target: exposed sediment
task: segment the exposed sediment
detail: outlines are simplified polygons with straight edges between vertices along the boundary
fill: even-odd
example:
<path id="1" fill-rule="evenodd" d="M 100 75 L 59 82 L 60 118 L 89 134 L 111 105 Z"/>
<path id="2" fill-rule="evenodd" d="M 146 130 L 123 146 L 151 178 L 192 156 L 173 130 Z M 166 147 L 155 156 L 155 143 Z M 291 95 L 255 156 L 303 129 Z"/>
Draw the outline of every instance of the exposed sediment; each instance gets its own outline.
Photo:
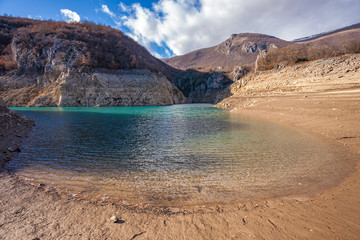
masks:
<path id="1" fill-rule="evenodd" d="M 170 83 L 164 75 L 159 73 L 153 73 L 148 70 L 110 70 L 76 71 L 68 69 L 57 75 L 38 75 L 40 74 L 24 75 L 8 74 L 0 78 L 2 85 L 2 91 L 0 91 L 0 96 L 7 106 L 53 107 L 58 106 L 64 107 L 73 106 L 138 106 L 161 105 L 170 105 L 188 102 L 182 93 L 177 87 Z"/>
<path id="2" fill-rule="evenodd" d="M 5 107 L 0 107 L 0 173 L 4 168 L 6 162 L 10 161 L 12 157 L 21 151 L 20 146 L 23 139 L 27 136 L 31 129 L 34 124 L 33 121 Z"/>

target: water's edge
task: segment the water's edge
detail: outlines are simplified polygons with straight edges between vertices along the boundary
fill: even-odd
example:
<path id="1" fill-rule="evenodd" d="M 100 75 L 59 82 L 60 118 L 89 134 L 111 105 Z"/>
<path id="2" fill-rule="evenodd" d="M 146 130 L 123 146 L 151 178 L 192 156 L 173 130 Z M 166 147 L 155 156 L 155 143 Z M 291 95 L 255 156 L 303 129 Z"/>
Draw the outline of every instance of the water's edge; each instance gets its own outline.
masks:
<path id="1" fill-rule="evenodd" d="M 164 202 L 163 195 L 160 200 L 158 194 L 163 194 L 157 192 L 156 196 L 152 194 L 147 193 L 141 190 L 135 197 L 137 199 L 147 194 L 148 196 L 144 198 L 137 202 L 130 202 L 125 199 L 121 200 L 124 204 L 137 205 L 147 205 L 143 203 L 149 200 L 150 195 L 150 205 L 160 206 L 165 207 L 169 206 L 171 207 L 180 205 L 187 206 L 191 206 L 194 201 L 198 201 L 196 205 L 208 205 L 229 204 L 239 200 L 240 199 L 246 199 L 250 197 L 268 197 L 281 196 L 285 195 L 294 194 L 295 192 L 299 192 L 299 188 L 303 194 L 307 194 L 314 191 L 319 190 L 315 188 L 310 191 L 306 188 L 313 188 L 314 182 L 319 181 L 325 177 L 315 178 L 313 176 L 307 179 L 301 177 L 304 172 L 298 169 L 295 171 L 301 171 L 296 173 L 298 176 L 291 180 L 299 185 L 295 187 L 296 191 L 283 191 L 284 186 L 280 184 L 279 186 L 271 189 L 272 192 L 274 192 L 274 190 L 279 191 L 275 194 L 267 195 L 263 193 L 261 187 L 263 184 L 267 184 L 266 182 L 257 184 L 257 190 L 252 194 L 243 194 L 246 189 L 242 189 L 242 192 L 238 193 L 234 195 L 234 192 L 227 193 L 229 190 L 226 185 L 231 183 L 233 186 L 229 189 L 239 186 L 235 184 L 232 178 L 235 176 L 231 174 L 232 168 L 236 165 L 231 165 L 229 169 L 228 168 L 224 173 L 220 174 L 221 178 L 218 178 L 226 183 L 216 183 L 222 185 L 221 191 L 226 191 L 219 195 L 215 194 L 212 199 L 218 199 L 225 196 L 222 194 L 235 196 L 232 200 L 228 201 L 224 201 L 220 200 L 220 201 L 209 200 L 209 195 L 202 196 L 203 192 L 209 191 L 216 186 L 214 185 L 209 185 L 208 187 L 204 186 L 198 182 L 194 180 L 194 176 L 200 174 L 195 171 L 191 177 L 190 182 L 186 182 L 179 186 L 177 185 L 172 185 L 172 187 L 176 186 L 175 189 L 177 191 L 166 191 L 165 202 L 168 201 L 165 205 Z M 342 169 L 336 179 L 332 179 L 327 182 L 322 183 L 323 185 L 318 189 L 323 189 L 326 184 L 328 187 L 338 183 L 347 173 L 349 169 L 345 168 L 347 169 Z M 190 191 L 186 186 L 190 183 L 191 185 L 190 198 L 186 197 L 183 195 L 178 196 L 178 192 L 185 191 Z M 230 154 L 223 149 L 228 150 L 228 148 L 220 148 L 220 154 Z M 135 175 L 131 175 L 124 178 L 129 181 L 133 181 Z M 206 146 L 206 142 L 205 144 L 200 138 L 196 143 L 202 146 Z M 94 196 L 100 199 L 112 199 L 108 196 L 100 196 Z M 174 171 L 186 174 L 186 172 L 181 172 L 183 165 L 182 168 L 175 168 Z M 156 178 L 153 182 L 148 183 L 151 185 L 155 184 L 159 184 Z M 260 174 L 267 174 L 272 173 L 277 169 L 270 169 L 272 170 L 268 173 L 265 172 Z M 185 176 L 180 174 L 177 179 L 179 181 Z M 70 194 L 77 194 L 81 196 L 83 193 L 74 193 L 74 191 L 70 191 Z M 192 168 L 196 165 L 191 165 L 187 171 L 192 171 Z M 162 187 L 170 188 L 165 184 L 170 179 L 168 179 Z M 268 176 L 264 176 L 267 181 L 272 177 Z M 250 186 L 255 184 L 251 182 L 246 183 Z M 239 124 L 242 126 L 248 127 L 246 122 L 246 124 Z M 224 142 L 227 136 L 224 138 L 219 138 Z M 76 176 L 71 175 L 73 177 L 72 181 L 76 179 Z M 265 156 L 260 154 L 260 156 L 255 156 L 260 158 Z M 268 134 L 272 134 L 271 133 L 273 129 L 269 130 Z M 32 180 L 33 183 L 40 183 L 41 181 L 37 182 Z M 29 179 L 32 177 L 22 175 Z M 146 185 L 142 185 L 142 187 L 150 187 Z M 308 136 L 305 134 L 303 137 L 307 138 Z M 14 168 L 14 164 L 9 167 Z M 276 181 L 276 179 L 273 179 L 269 181 Z M 260 191 L 260 194 L 256 193 L 256 191 Z M 174 201 L 174 197 L 179 199 Z M 336 168 L 339 173 L 339 169 L 337 166 Z M 148 173 L 152 174 L 151 171 L 146 173 L 147 175 Z M 266 127 L 260 131 L 266 130 Z M 236 136 L 230 136 L 232 137 L 236 139 Z M 164 128 L 163 124 L 160 129 Z M 19 170 L 16 168 L 15 173 Z M 127 189 L 126 193 L 130 194 Z M 46 109 L 42 109 L 42 111 L 46 111 Z M 235 114 L 231 114 L 228 116 L 232 116 Z M 132 184 L 132 187 L 129 189 L 134 189 Z M 266 189 L 264 190 L 269 191 L 270 189 Z M 174 196 L 169 196 L 169 194 L 174 195 Z M 202 201 L 207 200 L 207 203 Z M 24 156 L 20 154 L 19 157 Z M 45 175 L 50 173 L 46 172 Z M 149 150 L 145 149 L 145 152 Z M 211 153 L 211 157 L 212 155 L 215 153 Z M 99 181 L 96 178 L 95 181 Z M 111 184 L 115 184 L 112 181 Z M 285 134 L 284 132 L 280 134 Z M 304 146 L 299 146 L 302 148 Z M 328 150 L 332 149 L 330 147 Z M 95 166 L 96 168 L 100 166 Z M 48 182 L 47 184 L 51 186 Z M 89 197 L 94 197 L 93 195 Z M 22 154 L 26 153 L 26 151 Z M 261 164 L 265 164 L 264 162 Z M 18 173 L 18 175 L 22 176 Z M 214 194 L 214 192 L 210 193 Z M 114 201 L 118 201 L 118 199 Z M 252 121 L 252 119 L 249 120 Z M 128 187 L 125 188 L 128 189 Z M 171 202 L 171 204 L 168 203 Z M 239 117 L 242 118 L 244 117 Z M 230 142 L 231 144 L 231 139 Z M 223 167 L 225 166 L 220 166 Z M 170 175 L 173 176 L 175 175 Z M 260 185 L 260 190 L 259 188 Z"/>

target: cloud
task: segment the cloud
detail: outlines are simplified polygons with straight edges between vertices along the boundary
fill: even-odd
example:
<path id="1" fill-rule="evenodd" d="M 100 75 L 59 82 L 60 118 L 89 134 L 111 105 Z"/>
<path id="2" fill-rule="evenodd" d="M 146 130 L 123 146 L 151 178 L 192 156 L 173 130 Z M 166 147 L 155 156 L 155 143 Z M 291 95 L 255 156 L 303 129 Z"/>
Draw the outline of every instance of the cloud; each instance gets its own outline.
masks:
<path id="1" fill-rule="evenodd" d="M 220 43 L 234 33 L 255 32 L 269 34 L 287 40 L 291 40 L 325 31 L 331 30 L 355 23 L 360 21 L 360 0 L 304 0 L 300 1 L 286 0 L 255 0 L 251 1 L 245 0 L 160 0 L 150 8 L 146 8 L 137 3 L 127 6 L 121 2 L 119 5 L 122 12 L 118 25 L 120 29 L 126 30 L 137 40 L 145 46 L 155 42 L 160 47 L 171 50 L 176 55 L 183 54 L 196 49 L 207 47 Z"/>
<path id="2" fill-rule="evenodd" d="M 121 9 L 122 11 L 126 12 L 130 9 L 123 3 L 121 1 L 118 5 Z"/>
<path id="3" fill-rule="evenodd" d="M 28 15 L 27 18 L 37 20 L 43 20 L 43 17 L 41 15 L 34 17 L 31 16 L 33 15 Z"/>
<path id="4" fill-rule="evenodd" d="M 61 14 L 67 19 L 65 21 L 69 23 L 70 22 L 80 22 L 80 20 L 81 20 L 79 15 L 75 12 L 68 9 L 62 9 L 60 10 Z"/>
<path id="5" fill-rule="evenodd" d="M 108 6 L 106 5 L 102 5 L 101 7 L 101 11 L 107 14 L 111 17 L 113 18 L 116 17 L 115 13 L 109 10 Z"/>

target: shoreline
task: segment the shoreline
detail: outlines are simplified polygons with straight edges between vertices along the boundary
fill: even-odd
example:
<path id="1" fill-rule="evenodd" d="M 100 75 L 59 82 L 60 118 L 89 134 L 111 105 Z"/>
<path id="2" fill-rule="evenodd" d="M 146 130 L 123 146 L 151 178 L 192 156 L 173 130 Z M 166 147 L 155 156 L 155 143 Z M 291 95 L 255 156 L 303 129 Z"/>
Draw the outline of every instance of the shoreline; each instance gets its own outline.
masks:
<path id="1" fill-rule="evenodd" d="M 324 192 L 325 190 L 336 186 L 351 173 L 349 164 L 345 164 L 348 166 L 342 168 L 341 173 L 334 177 L 330 174 L 326 174 L 330 179 L 323 183 L 324 176 L 320 178 L 316 178 L 314 174 L 307 174 L 304 171 L 298 179 L 293 185 L 284 183 L 275 187 L 269 188 L 261 193 L 257 192 L 249 193 L 239 192 L 234 189 L 233 198 L 227 199 L 226 197 L 221 200 L 204 202 L 199 202 L 194 198 L 191 200 L 184 202 L 177 200 L 173 200 L 172 202 L 156 203 L 137 201 L 134 202 L 125 196 L 121 196 L 117 198 L 111 195 L 111 192 L 105 192 L 72 191 L 58 184 L 49 184 L 45 181 L 30 179 L 16 172 L 12 173 L 21 181 L 25 184 L 37 187 L 41 185 L 48 191 L 53 191 L 66 196 L 74 200 L 83 200 L 95 203 L 106 203 L 125 207 L 129 209 L 160 213 L 171 213 L 173 209 L 179 209 L 175 212 L 187 213 L 208 212 L 214 212 L 218 206 L 229 209 L 236 207 L 239 202 L 245 202 L 251 199 L 251 201 L 259 201 L 271 198 L 282 198 L 305 199 L 317 194 Z M 240 117 L 245 117 L 243 121 L 248 122 L 258 122 L 267 124 L 271 121 L 277 130 L 278 126 L 282 130 L 291 129 L 294 135 L 298 134 L 303 135 L 303 129 L 299 129 L 293 126 L 289 126 L 276 121 L 266 120 L 256 115 L 247 114 L 240 111 Z M 325 146 L 330 146 L 337 148 L 338 143 L 326 139 Z M 325 140 L 323 136 L 316 136 L 315 139 L 318 139 L 317 143 L 322 144 L 319 140 Z M 335 157 L 330 157 L 329 162 L 338 162 Z M 309 141 L 315 133 L 307 133 Z M 338 150 L 330 154 L 341 156 Z M 238 114 L 239 112 L 230 112 L 231 115 Z M 284 186 L 288 186 L 290 188 L 285 190 Z M 310 156 L 315 160 L 317 156 Z M 310 183 L 313 181 L 317 183 L 314 184 Z M 8 168 L 8 172 L 13 169 Z"/>
<path id="2" fill-rule="evenodd" d="M 1 134 L 0 143 L 0 173 L 4 171 L 6 163 L 10 161 L 20 151 L 21 144 L 31 131 L 34 125 L 33 121 L 19 114 L 12 110 L 0 106 L 0 136 Z"/>
<path id="3" fill-rule="evenodd" d="M 324 92 L 299 94 L 285 95 L 281 96 L 277 95 L 264 97 L 264 101 L 261 100 L 256 104 L 249 107 L 245 105 L 254 99 L 243 96 L 241 101 L 244 105 L 235 105 L 228 107 L 233 114 L 238 114 L 249 117 L 266 121 L 303 131 L 312 135 L 317 136 L 335 147 L 339 147 L 351 156 L 354 166 L 354 170 L 342 181 L 337 185 L 340 185 L 354 174 L 360 178 L 360 129 L 356 125 L 356 119 L 360 119 L 360 89 L 354 89 L 350 90 L 343 90 Z M 333 100 L 343 96 L 344 93 L 352 95 L 351 97 L 359 99 L 359 103 L 355 103 L 358 111 L 350 114 L 351 118 L 345 121 L 341 121 L 338 117 L 333 117 L 325 116 L 327 113 L 329 116 L 332 111 L 345 110 L 343 105 L 339 107 Z M 320 96 L 328 98 L 325 102 L 321 102 L 322 106 L 331 103 L 334 107 L 332 108 L 325 106 L 323 111 L 317 110 L 318 116 L 312 116 L 303 112 L 308 107 L 312 104 L 302 103 L 300 104 L 295 102 L 309 102 L 313 101 L 316 105 Z M 312 109 L 307 112 L 316 111 Z M 324 190 L 325 192 L 333 188 Z M 292 106 L 297 104 L 301 106 Z M 258 99 L 262 97 L 255 97 Z M 344 117 L 347 118 L 346 114 Z"/>
<path id="4" fill-rule="evenodd" d="M 356 239 L 360 234 L 360 174 L 358 159 L 356 169 L 340 183 L 334 187 L 310 196 L 292 196 L 249 200 L 230 207 L 224 206 L 216 206 L 213 211 L 189 213 L 174 208 L 169 211 L 157 212 L 133 209 L 104 202 L 92 202 L 84 200 L 76 200 L 71 197 L 58 194 L 41 186 L 31 186 L 19 180 L 16 174 L 1 173 L 0 178 L 3 183 L 0 188 L 1 198 L 0 236 L 5 236 L 1 239 L 21 239 L 25 238 L 56 239 L 60 238 L 75 239 L 120 239 L 129 239 L 141 233 L 143 237 L 151 239 L 182 239 L 186 237 L 193 239 L 227 239 L 231 238 L 252 239 L 329 239 L 337 238 L 346 239 Z M 350 111 L 346 118 L 337 122 L 332 109 L 341 106 L 328 107 L 334 103 L 328 93 L 321 95 L 327 98 L 322 104 L 312 104 L 317 107 L 321 105 L 323 109 L 320 115 L 308 114 L 309 101 L 313 103 L 318 101 L 318 94 L 307 94 L 306 99 L 303 95 L 283 96 L 275 96 L 249 107 L 233 106 L 234 114 L 239 113 L 299 128 L 338 142 L 342 147 L 350 149 L 359 157 L 360 135 L 356 120 L 360 114 L 360 107 L 355 115 Z M 113 215 L 117 215 L 122 223 L 115 224 L 108 220 Z M 349 97 L 357 99 L 360 93 L 348 93 L 344 95 L 357 95 Z M 345 103 L 341 109 L 347 109 L 353 105 Z M 245 96 L 243 101 L 252 101 Z M 358 107 L 356 100 L 350 101 Z M 296 109 L 296 114 L 290 112 Z M 338 128 L 339 123 L 343 126 Z"/>

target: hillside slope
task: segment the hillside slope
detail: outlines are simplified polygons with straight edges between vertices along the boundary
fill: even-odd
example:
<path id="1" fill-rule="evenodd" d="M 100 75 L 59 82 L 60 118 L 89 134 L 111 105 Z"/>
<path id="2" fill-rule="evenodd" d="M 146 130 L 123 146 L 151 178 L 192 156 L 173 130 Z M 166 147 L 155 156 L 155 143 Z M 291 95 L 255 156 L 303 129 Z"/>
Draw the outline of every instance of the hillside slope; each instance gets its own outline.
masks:
<path id="1" fill-rule="evenodd" d="M 166 59 L 163 59 L 164 62 L 174 67 L 184 69 L 191 68 L 195 69 L 197 68 L 214 69 L 219 67 L 227 69 L 231 69 L 236 66 L 252 65 L 255 61 L 258 54 L 263 50 L 268 50 L 271 48 L 285 47 L 291 43 L 271 36 L 262 34 L 246 33 L 241 34 L 235 34 L 225 41 L 215 46 L 194 51 L 187 54 Z"/>
<path id="2" fill-rule="evenodd" d="M 312 61 L 325 58 L 329 58 L 349 54 L 356 54 L 360 53 L 360 28 L 351 29 L 342 31 L 336 31 L 329 35 L 322 36 L 312 40 L 296 43 L 290 45 L 282 48 L 275 49 L 271 49 L 267 52 L 260 55 L 256 62 L 256 70 L 263 70 L 276 69 L 302 62 Z"/>
<path id="3" fill-rule="evenodd" d="M 304 42 L 314 40 L 320 38 L 337 33 L 342 32 L 349 31 L 347 30 L 359 29 L 360 27 L 360 23 L 356 23 L 358 24 L 355 24 L 342 28 L 327 32 L 317 34 L 310 36 L 305 37 L 293 40 L 293 42 Z"/>
<path id="4" fill-rule="evenodd" d="M 0 17 L 0 26 L 1 51 L 0 60 L 0 96 L 7 106 L 122 106 L 145 105 L 168 105 L 178 103 L 185 103 L 186 99 L 180 90 L 168 80 L 165 74 L 170 73 L 173 69 L 154 57 L 144 48 L 118 30 L 89 23 L 72 23 L 54 22 Z"/>
<path id="5" fill-rule="evenodd" d="M 261 71 L 247 75 L 239 81 L 236 82 L 229 87 L 232 96 L 223 100 L 218 106 L 232 109 L 237 108 L 241 109 L 253 106 L 262 102 L 269 102 L 273 96 L 288 96 L 299 95 L 306 98 L 309 94 L 337 91 L 350 91 L 354 90 L 359 91 L 360 87 L 360 54 L 351 54 L 338 57 L 317 60 L 306 63 L 302 63 L 282 68 L 265 71 Z"/>
<path id="6" fill-rule="evenodd" d="M 186 69 L 190 68 L 202 70 L 213 69 L 218 69 L 219 67 L 225 71 L 231 72 L 235 66 L 240 66 L 245 67 L 254 66 L 257 56 L 266 52 L 272 52 L 282 56 L 277 61 L 282 61 L 285 55 L 290 56 L 296 60 L 292 62 L 285 62 L 285 65 L 293 64 L 297 61 L 304 61 L 320 59 L 326 57 L 332 57 L 342 55 L 348 53 L 359 53 L 356 49 L 360 38 L 360 23 L 329 32 L 307 37 L 289 42 L 271 36 L 260 34 L 245 33 L 241 34 L 235 34 L 221 44 L 212 47 L 196 50 L 187 54 L 162 60 L 171 66 L 178 68 Z"/>
<path id="7" fill-rule="evenodd" d="M 7 106 L 118 106 L 149 105 L 166 105 L 189 102 L 215 102 L 217 93 L 230 85 L 232 81 L 220 73 L 212 72 L 182 71 L 174 68 L 154 57 L 144 48 L 118 30 L 109 27 L 87 23 L 70 23 L 46 21 L 39 21 L 20 18 L 0 17 L 0 96 Z"/>

